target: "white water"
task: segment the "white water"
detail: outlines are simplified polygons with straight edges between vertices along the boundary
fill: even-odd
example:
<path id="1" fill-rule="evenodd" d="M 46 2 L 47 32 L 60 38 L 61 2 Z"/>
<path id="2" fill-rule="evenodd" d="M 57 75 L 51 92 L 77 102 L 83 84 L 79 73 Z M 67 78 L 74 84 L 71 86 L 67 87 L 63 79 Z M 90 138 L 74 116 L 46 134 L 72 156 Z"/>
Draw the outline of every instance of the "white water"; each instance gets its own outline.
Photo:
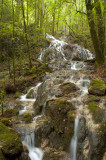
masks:
<path id="1" fill-rule="evenodd" d="M 35 145 L 35 140 L 34 133 L 29 134 L 31 135 L 26 135 L 23 142 L 23 145 L 27 147 L 29 152 L 29 156 L 31 160 L 42 160 L 43 156 L 43 153 L 41 149 L 40 148 L 36 148 Z"/>
<path id="2" fill-rule="evenodd" d="M 75 47 L 73 52 L 74 56 L 76 54 L 75 50 L 79 51 L 78 52 L 79 58 L 87 60 L 90 60 L 94 58 L 95 56 L 87 49 L 83 48 L 77 44 L 75 44 L 74 47 Z"/>
<path id="3" fill-rule="evenodd" d="M 37 99 L 35 98 L 27 98 L 27 95 L 30 91 L 31 90 L 35 88 L 38 89 L 38 87 L 43 83 L 39 82 L 36 86 L 29 89 L 27 94 L 23 95 L 20 97 L 20 101 L 27 102 L 33 102 Z"/>
<path id="4" fill-rule="evenodd" d="M 74 77 L 74 76 L 73 74 L 70 78 L 70 80 L 71 82 L 76 84 L 80 90 L 80 95 L 77 95 L 79 96 L 72 99 L 72 100 L 74 103 L 77 109 L 75 121 L 74 128 L 74 134 L 70 144 L 70 150 L 71 156 L 71 160 L 77 160 L 77 151 L 78 135 L 78 130 L 80 115 L 80 109 L 83 109 L 83 101 L 84 97 L 88 94 L 88 88 L 90 84 L 90 80 L 88 78 L 84 78 L 84 75 L 81 75 L 79 80 Z M 79 62 L 75 61 L 71 63 L 71 69 L 74 70 L 79 73 L 79 71 L 81 68 L 82 70 L 84 66 L 85 66 L 83 62 Z M 76 65 L 79 64 L 79 67 Z"/>
<path id="5" fill-rule="evenodd" d="M 26 146 L 29 152 L 29 156 L 31 160 L 42 160 L 43 154 L 42 150 L 39 148 L 35 147 L 35 141 L 34 132 L 30 134 L 27 134 L 26 132 L 26 136 L 25 136 L 23 141 L 23 145 Z M 24 95 L 23 94 L 20 98 L 20 101 L 25 102 L 29 102 L 27 103 L 32 102 L 36 100 L 36 98 L 29 99 L 26 97 L 28 93 Z M 25 113 L 27 110 L 28 112 L 26 105 L 23 110 L 20 110 L 19 115 L 21 115 Z M 37 92 L 38 88 L 42 83 L 39 83 L 35 86 L 37 87 L 33 87 L 29 90 L 28 91 L 29 93 L 31 89 L 36 89 Z M 33 122 L 31 123 L 36 123 L 37 118 L 41 117 L 43 115 L 39 115 L 33 118 Z"/>
<path id="6" fill-rule="evenodd" d="M 79 70 L 84 68 L 85 66 L 83 62 L 77 61 L 72 61 L 71 64 L 71 70 Z"/>
<path id="7" fill-rule="evenodd" d="M 72 159 L 70 160 L 76 160 L 77 151 L 77 147 L 78 135 L 77 137 L 78 133 L 78 129 L 79 119 L 78 117 L 75 118 L 74 131 L 74 135 L 71 142 L 71 153 Z"/>
<path id="8" fill-rule="evenodd" d="M 49 47 L 49 48 L 54 49 L 54 48 L 58 51 L 56 52 L 60 52 L 63 57 L 64 60 L 66 60 L 66 58 L 63 52 L 63 49 L 62 49 L 64 45 L 68 44 L 66 42 L 55 39 L 56 38 L 48 34 L 46 34 L 46 39 L 48 39 L 51 43 Z"/>

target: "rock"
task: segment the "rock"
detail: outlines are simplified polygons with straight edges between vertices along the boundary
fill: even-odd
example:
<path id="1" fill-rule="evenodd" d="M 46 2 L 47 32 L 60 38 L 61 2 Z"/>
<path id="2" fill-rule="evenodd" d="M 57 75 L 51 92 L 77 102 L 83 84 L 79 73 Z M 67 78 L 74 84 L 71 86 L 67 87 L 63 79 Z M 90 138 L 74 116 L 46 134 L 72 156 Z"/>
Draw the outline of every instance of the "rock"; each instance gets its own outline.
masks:
<path id="1" fill-rule="evenodd" d="M 50 134 L 50 142 L 52 142 L 52 144 L 56 147 L 54 148 L 59 148 L 59 146 L 60 146 L 67 150 L 67 149 L 69 146 L 70 140 L 73 135 L 74 116 L 72 115 L 75 115 L 75 108 L 72 104 L 72 103 L 65 100 L 60 99 L 56 98 L 58 99 L 52 99 L 47 101 L 46 110 L 46 115 L 50 120 L 50 124 L 49 124 L 54 131 Z M 72 113 L 72 114 L 70 117 L 69 114 L 70 110 Z M 66 137 L 68 138 L 65 138 Z"/>
<path id="2" fill-rule="evenodd" d="M 19 114 L 19 111 L 17 109 L 13 109 L 7 108 L 9 109 L 6 109 L 4 114 L 7 116 L 12 117 L 10 116 L 15 116 Z"/>
<path id="3" fill-rule="evenodd" d="M 104 96 L 106 92 L 106 87 L 105 83 L 101 80 L 97 79 L 95 79 L 91 81 L 90 86 L 88 90 L 89 94 L 101 96 Z"/>
<path id="4" fill-rule="evenodd" d="M 33 119 L 33 117 L 31 113 L 24 113 L 23 118 L 23 119 L 25 122 L 26 123 L 30 123 Z"/>
<path id="5" fill-rule="evenodd" d="M 32 88 L 27 94 L 26 98 L 34 98 L 34 90 Z"/>
<path id="6" fill-rule="evenodd" d="M 70 82 L 65 82 L 67 83 L 64 83 L 60 85 L 60 89 L 62 90 L 63 94 L 69 94 L 71 92 L 75 92 L 79 89 L 78 88 L 75 84 Z"/>
<path id="7" fill-rule="evenodd" d="M 87 101 L 87 103 L 94 102 L 99 102 L 100 101 L 100 97 L 92 95 L 90 95 Z"/>
<path id="8" fill-rule="evenodd" d="M 4 125 L 9 126 L 10 125 L 10 121 L 6 118 L 2 118 L 1 121 Z"/>
<path id="9" fill-rule="evenodd" d="M 88 105 L 89 111 L 90 111 L 92 115 L 94 120 L 95 120 L 96 123 L 101 123 L 104 119 L 105 115 L 105 111 L 98 106 L 95 102 L 90 102 Z"/>
<path id="10" fill-rule="evenodd" d="M 59 149 L 61 145 L 61 150 L 63 150 L 67 151 L 69 148 L 70 142 L 73 135 L 74 129 L 74 123 L 75 111 L 75 107 L 71 104 L 73 103 L 57 98 L 55 99 L 51 99 L 47 101 L 46 108 L 46 117 L 42 124 L 40 124 L 35 128 L 36 146 L 38 147 L 47 145 L 45 146 L 48 147 L 52 147 L 56 149 Z M 46 142 L 48 143 L 45 143 Z"/>
<path id="11" fill-rule="evenodd" d="M 46 148 L 46 150 L 44 152 L 43 160 L 62 160 L 66 157 L 67 153 L 63 151 L 55 151 L 51 148 Z"/>
<path id="12" fill-rule="evenodd" d="M 20 158 L 19 156 L 19 160 L 31 160 L 28 154 L 29 153 L 23 152 L 22 151 Z"/>
<path id="13" fill-rule="evenodd" d="M 4 156 L 10 159 L 12 159 L 14 157 L 18 157 L 23 150 L 22 142 L 21 141 L 17 134 L 14 130 L 11 130 L 2 123 L 0 121 L 0 143 L 2 152 Z"/>

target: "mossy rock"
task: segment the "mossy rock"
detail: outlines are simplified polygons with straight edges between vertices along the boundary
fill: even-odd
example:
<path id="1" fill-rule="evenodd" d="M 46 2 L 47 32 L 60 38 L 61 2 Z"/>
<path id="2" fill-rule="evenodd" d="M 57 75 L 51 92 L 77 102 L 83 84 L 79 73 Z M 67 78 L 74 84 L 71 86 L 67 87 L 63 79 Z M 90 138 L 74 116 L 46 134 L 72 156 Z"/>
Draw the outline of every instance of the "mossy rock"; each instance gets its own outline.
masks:
<path id="1" fill-rule="evenodd" d="M 6 118 L 2 118 L 1 121 L 4 125 L 9 126 L 10 124 L 9 120 Z"/>
<path id="2" fill-rule="evenodd" d="M 101 96 L 104 96 L 106 92 L 106 87 L 105 83 L 101 80 L 97 79 L 95 79 L 91 81 L 90 86 L 88 90 L 89 94 Z"/>
<path id="3" fill-rule="evenodd" d="M 32 88 L 27 94 L 26 98 L 34 98 L 34 90 Z"/>
<path id="4" fill-rule="evenodd" d="M 69 94 L 71 92 L 75 92 L 79 89 L 78 88 L 74 83 L 68 82 L 66 83 L 64 83 L 60 85 L 60 89 L 62 90 L 63 94 Z"/>
<path id="5" fill-rule="evenodd" d="M 23 119 L 25 122 L 26 123 L 30 123 L 33 119 L 33 118 L 31 113 L 24 113 L 23 118 Z"/>
<path id="6" fill-rule="evenodd" d="M 75 107 L 72 103 L 66 100 L 61 99 L 57 98 L 55 99 L 51 99 L 47 101 L 46 110 L 46 115 L 50 121 L 49 127 L 50 126 L 52 128 L 53 132 L 51 132 L 50 136 L 49 134 L 50 141 L 56 149 L 59 149 L 60 146 L 66 150 L 69 148 L 70 141 L 73 135 L 74 129 Z"/>
<path id="7" fill-rule="evenodd" d="M 4 156 L 12 159 L 14 157 L 18 157 L 23 150 L 22 142 L 21 141 L 18 135 L 17 134 L 13 129 L 10 129 L 2 123 L 0 121 L 0 143 L 2 152 Z"/>
<path id="8" fill-rule="evenodd" d="M 23 94 L 20 92 L 16 92 L 15 97 L 16 98 L 21 98 L 19 97 Z"/>
<path id="9" fill-rule="evenodd" d="M 94 119 L 96 123 L 102 123 L 104 120 L 105 115 L 104 114 L 104 110 L 99 107 L 95 102 L 92 102 L 88 104 L 88 107 L 93 116 L 93 120 Z"/>
<path id="10" fill-rule="evenodd" d="M 102 99 L 100 97 L 92 95 L 90 95 L 87 101 L 87 103 L 94 102 L 98 102 Z"/>
<path id="11" fill-rule="evenodd" d="M 1 150 L 0 151 L 0 160 L 6 160 Z"/>
<path id="12" fill-rule="evenodd" d="M 47 72 L 51 73 L 52 72 L 50 68 L 49 69 L 48 64 L 44 64 L 42 65 L 36 69 L 35 74 L 37 74 L 39 76 Z"/>
<path id="13" fill-rule="evenodd" d="M 16 109 L 9 109 L 11 108 L 5 110 L 5 115 L 8 116 L 15 116 L 19 114 L 19 111 Z"/>

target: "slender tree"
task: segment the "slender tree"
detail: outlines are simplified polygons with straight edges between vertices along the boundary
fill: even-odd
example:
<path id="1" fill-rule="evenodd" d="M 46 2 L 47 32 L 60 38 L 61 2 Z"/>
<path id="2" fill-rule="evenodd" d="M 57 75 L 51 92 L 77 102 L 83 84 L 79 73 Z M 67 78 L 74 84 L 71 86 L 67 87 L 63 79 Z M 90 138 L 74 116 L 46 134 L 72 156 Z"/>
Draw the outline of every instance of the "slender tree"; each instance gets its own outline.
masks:
<path id="1" fill-rule="evenodd" d="M 27 27 L 25 17 L 24 4 L 24 0 L 21 0 L 22 10 L 23 19 L 24 25 L 24 30 L 26 42 L 27 50 L 29 61 L 29 68 L 31 68 L 32 67 L 31 56 L 29 48 L 28 33 L 27 30 L 28 25 Z M 27 24 L 28 22 L 28 15 L 27 17 Z M 27 2 L 28 2 L 28 1 L 27 0 Z"/>

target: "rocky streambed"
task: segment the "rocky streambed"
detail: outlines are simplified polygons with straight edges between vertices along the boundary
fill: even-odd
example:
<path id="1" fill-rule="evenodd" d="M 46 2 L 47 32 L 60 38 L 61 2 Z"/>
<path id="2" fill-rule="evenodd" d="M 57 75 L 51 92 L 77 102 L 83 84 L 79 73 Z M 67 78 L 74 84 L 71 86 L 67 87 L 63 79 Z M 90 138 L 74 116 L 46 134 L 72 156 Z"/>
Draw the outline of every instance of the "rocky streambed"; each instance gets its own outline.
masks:
<path id="1" fill-rule="evenodd" d="M 63 41 L 55 39 L 54 37 L 47 34 L 47 39 L 50 43 L 50 46 L 42 51 L 38 59 L 44 62 L 48 62 L 48 66 L 53 73 L 46 72 L 43 80 L 30 89 L 28 91 L 26 94 L 21 96 L 21 98 L 16 101 L 16 106 L 19 110 L 18 117 L 13 119 L 14 127 L 15 131 L 19 134 L 23 143 L 23 151 L 20 155 L 19 160 L 105 160 L 105 124 L 106 120 L 105 117 L 106 95 L 106 88 L 105 83 L 101 80 L 96 79 L 92 81 L 92 73 L 95 69 L 94 60 L 94 55 L 89 51 L 77 45 L 70 45 Z"/>

